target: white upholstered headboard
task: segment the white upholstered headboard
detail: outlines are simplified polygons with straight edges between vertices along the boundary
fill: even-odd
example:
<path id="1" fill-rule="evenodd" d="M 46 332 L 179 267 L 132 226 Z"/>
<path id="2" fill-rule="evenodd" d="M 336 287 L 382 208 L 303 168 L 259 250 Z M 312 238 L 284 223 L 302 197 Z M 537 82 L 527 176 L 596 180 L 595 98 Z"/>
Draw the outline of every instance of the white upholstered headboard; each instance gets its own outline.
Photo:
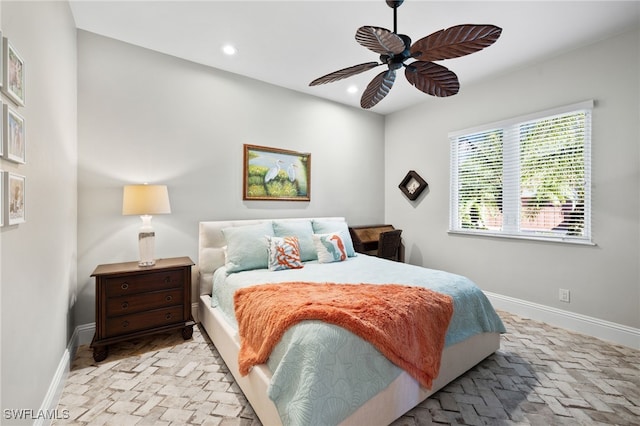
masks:
<path id="1" fill-rule="evenodd" d="M 286 221 L 291 222 L 296 221 L 323 220 L 329 220 L 346 221 L 344 217 L 320 217 L 318 218 L 254 219 L 250 220 L 216 221 L 204 221 L 199 223 L 198 275 L 199 295 L 204 294 L 211 294 L 212 280 L 213 274 L 217 268 L 224 265 L 225 261 L 223 248 L 226 244 L 225 238 L 222 232 L 223 229 L 230 227 L 252 225 L 266 222 L 281 221 Z"/>

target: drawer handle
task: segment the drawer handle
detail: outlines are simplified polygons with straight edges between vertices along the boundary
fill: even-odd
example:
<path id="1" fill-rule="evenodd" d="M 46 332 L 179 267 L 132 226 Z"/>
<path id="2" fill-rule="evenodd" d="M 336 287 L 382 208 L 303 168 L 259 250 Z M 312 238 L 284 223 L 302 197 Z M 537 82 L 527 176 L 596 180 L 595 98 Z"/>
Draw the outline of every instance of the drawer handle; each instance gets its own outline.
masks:
<path id="1" fill-rule="evenodd" d="M 127 284 L 126 282 L 122 284 L 121 287 L 122 290 L 127 290 L 129 287 L 128 282 Z"/>
<path id="2" fill-rule="evenodd" d="M 123 328 L 127 328 L 129 326 L 129 322 L 127 321 L 123 321 L 122 326 Z"/>
<path id="3" fill-rule="evenodd" d="M 172 300 L 172 296 L 171 295 L 167 295 L 165 299 L 167 300 L 165 301 L 170 301 Z"/>
<path id="4" fill-rule="evenodd" d="M 172 316 L 171 313 L 167 313 L 165 316 L 166 321 L 167 320 L 171 319 Z"/>
<path id="5" fill-rule="evenodd" d="M 171 281 L 171 280 L 170 276 L 166 276 L 164 280 L 165 283 L 170 283 Z"/>
<path id="6" fill-rule="evenodd" d="M 123 302 L 121 306 L 122 306 L 122 309 L 127 309 L 129 306 L 128 302 L 124 301 L 126 302 Z"/>

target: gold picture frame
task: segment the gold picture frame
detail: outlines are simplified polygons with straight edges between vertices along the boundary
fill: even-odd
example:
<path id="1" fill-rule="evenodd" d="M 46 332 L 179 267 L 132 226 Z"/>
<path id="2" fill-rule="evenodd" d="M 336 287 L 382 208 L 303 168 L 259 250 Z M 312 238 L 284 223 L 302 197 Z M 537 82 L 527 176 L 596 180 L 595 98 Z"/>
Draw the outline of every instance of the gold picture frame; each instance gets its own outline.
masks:
<path id="1" fill-rule="evenodd" d="M 310 172 L 311 164 L 311 154 L 276 148 L 244 144 L 243 179 L 243 200 L 294 201 L 310 201 L 311 176 Z"/>

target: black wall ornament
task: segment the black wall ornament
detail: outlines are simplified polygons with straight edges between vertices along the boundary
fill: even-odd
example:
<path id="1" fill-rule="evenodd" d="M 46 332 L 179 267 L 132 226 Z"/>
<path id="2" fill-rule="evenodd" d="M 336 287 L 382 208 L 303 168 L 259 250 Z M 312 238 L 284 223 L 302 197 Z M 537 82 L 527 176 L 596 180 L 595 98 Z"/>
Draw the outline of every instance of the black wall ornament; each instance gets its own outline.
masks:
<path id="1" fill-rule="evenodd" d="M 402 181 L 399 185 L 399 187 L 403 194 L 410 200 L 416 200 L 421 193 L 428 187 L 428 184 L 419 174 L 412 170 L 410 170 Z"/>

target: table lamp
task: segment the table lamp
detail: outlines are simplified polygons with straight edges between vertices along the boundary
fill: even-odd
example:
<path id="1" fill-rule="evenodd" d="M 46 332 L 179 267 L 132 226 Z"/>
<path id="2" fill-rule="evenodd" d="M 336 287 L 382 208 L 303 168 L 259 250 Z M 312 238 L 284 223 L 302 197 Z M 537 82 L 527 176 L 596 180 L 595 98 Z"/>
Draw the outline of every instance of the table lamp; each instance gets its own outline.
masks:
<path id="1" fill-rule="evenodd" d="M 152 215 L 161 214 L 169 214 L 171 211 L 167 187 L 164 185 L 125 185 L 123 191 L 123 198 L 122 215 L 140 215 L 143 222 L 138 234 L 139 254 L 140 257 L 139 266 L 151 266 L 155 264 L 154 253 L 155 237 L 155 233 L 151 225 Z"/>

